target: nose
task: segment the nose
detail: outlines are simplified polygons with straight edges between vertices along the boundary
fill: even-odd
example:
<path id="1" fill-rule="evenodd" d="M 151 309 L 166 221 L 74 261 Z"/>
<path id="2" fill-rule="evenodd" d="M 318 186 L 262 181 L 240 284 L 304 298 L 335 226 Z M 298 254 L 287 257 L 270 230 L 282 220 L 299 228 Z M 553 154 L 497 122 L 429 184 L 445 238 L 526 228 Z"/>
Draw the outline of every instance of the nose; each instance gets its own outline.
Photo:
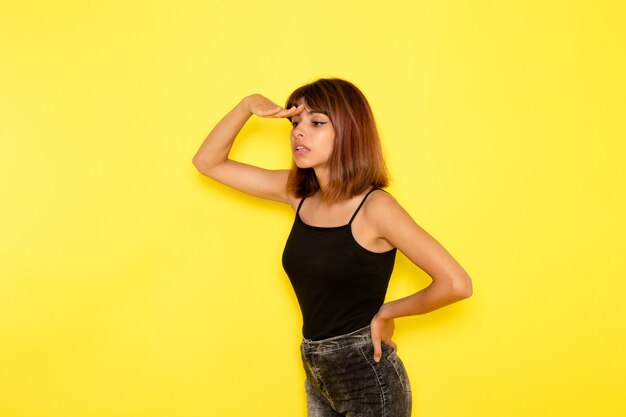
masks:
<path id="1" fill-rule="evenodd" d="M 300 138 L 304 137 L 304 133 L 302 129 L 298 124 L 293 130 L 294 136 Z"/>

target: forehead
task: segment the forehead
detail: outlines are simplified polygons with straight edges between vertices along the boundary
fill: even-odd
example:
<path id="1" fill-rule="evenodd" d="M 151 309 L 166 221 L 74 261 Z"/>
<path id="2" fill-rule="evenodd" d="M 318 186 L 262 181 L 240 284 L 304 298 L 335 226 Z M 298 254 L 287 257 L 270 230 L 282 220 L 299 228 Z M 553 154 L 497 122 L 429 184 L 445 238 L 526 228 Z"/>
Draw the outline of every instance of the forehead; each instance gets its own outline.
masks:
<path id="1" fill-rule="evenodd" d="M 323 111 L 318 109 L 314 109 L 309 106 L 304 97 L 302 97 L 295 101 L 295 105 L 300 106 L 298 105 L 304 104 L 305 108 L 302 114 L 311 115 L 317 114 L 318 115 L 328 116 L 328 114 L 327 113 Z M 297 117 L 299 115 L 297 115 L 293 117 Z"/>

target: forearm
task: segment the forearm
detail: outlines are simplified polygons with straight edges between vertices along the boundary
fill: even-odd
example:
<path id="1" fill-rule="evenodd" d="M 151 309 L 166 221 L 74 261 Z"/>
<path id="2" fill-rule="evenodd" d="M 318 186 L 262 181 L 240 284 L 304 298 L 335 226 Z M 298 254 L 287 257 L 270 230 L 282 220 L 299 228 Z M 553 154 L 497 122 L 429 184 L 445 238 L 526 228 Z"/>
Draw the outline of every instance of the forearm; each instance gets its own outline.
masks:
<path id="1" fill-rule="evenodd" d="M 246 103 L 246 99 L 243 99 L 228 113 L 224 116 L 221 120 L 212 130 L 201 145 L 193 159 L 193 163 L 199 171 L 208 175 L 211 169 L 215 166 L 227 161 L 232 146 L 237 135 L 245 124 L 252 114 Z"/>
<path id="2" fill-rule="evenodd" d="M 454 286 L 450 284 L 433 282 L 427 287 L 416 293 L 406 297 L 386 303 L 381 307 L 377 315 L 382 319 L 388 320 L 400 317 L 424 314 L 469 297 L 471 294 L 471 283 L 468 276 L 467 281 L 464 285 Z"/>

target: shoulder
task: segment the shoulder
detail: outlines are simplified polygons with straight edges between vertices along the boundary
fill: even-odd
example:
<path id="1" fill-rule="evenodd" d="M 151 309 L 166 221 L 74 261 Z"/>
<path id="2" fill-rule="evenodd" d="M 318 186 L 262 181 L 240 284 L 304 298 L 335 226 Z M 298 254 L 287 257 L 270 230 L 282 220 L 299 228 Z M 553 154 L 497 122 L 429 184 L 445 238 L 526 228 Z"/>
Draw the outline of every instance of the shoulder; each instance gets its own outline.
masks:
<path id="1" fill-rule="evenodd" d="M 372 192 L 363 207 L 364 215 L 369 223 L 376 228 L 380 236 L 387 236 L 396 230 L 405 226 L 409 223 L 414 223 L 412 218 L 395 198 L 389 193 L 381 189 Z"/>
<path id="2" fill-rule="evenodd" d="M 364 205 L 363 209 L 366 215 L 375 218 L 388 216 L 399 210 L 403 210 L 401 206 L 395 198 L 388 192 L 382 189 L 376 189 L 368 197 Z"/>

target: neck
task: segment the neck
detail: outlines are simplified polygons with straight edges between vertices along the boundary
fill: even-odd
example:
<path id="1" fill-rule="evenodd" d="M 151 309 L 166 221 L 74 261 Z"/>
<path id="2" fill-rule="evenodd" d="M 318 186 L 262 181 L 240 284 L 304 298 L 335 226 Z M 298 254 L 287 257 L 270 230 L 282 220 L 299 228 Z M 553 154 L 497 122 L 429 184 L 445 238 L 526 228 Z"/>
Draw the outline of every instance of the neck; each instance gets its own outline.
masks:
<path id="1" fill-rule="evenodd" d="M 314 169 L 315 173 L 322 197 L 324 197 L 328 189 L 328 185 L 329 179 L 328 171 L 325 169 Z"/>

